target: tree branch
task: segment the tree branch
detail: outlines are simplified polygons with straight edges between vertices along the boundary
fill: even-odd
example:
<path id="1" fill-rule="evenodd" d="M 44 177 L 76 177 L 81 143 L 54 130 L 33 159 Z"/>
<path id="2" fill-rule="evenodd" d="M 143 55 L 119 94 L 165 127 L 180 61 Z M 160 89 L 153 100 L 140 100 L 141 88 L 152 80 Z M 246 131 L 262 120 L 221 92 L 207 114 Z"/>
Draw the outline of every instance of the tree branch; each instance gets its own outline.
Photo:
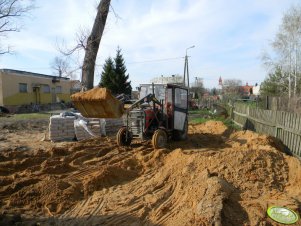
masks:
<path id="1" fill-rule="evenodd" d="M 13 32 L 18 32 L 20 29 L 20 25 L 16 24 L 18 18 L 19 19 L 24 16 L 31 10 L 34 8 L 32 1 L 27 4 L 25 4 L 23 0 L 0 0 L 0 33 L 2 37 L 6 37 L 6 34 Z M 10 52 L 11 51 L 10 47 L 7 47 L 7 50 L 3 51 L 0 51 L 0 54 L 5 54 Z"/>

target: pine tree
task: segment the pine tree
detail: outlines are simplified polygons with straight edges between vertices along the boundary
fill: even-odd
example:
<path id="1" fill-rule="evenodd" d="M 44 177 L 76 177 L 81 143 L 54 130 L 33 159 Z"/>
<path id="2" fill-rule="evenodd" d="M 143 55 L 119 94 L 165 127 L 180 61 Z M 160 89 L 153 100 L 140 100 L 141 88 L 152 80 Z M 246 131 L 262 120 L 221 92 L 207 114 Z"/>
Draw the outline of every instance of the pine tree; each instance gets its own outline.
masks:
<path id="1" fill-rule="evenodd" d="M 261 93 L 265 95 L 273 95 L 277 96 L 286 95 L 288 94 L 288 87 L 289 83 L 288 78 L 288 73 L 283 72 L 283 70 L 279 67 L 277 67 L 274 73 L 270 73 L 263 83 L 261 85 Z"/>
<path id="2" fill-rule="evenodd" d="M 114 95 L 123 93 L 129 95 L 131 95 L 131 89 L 132 91 L 131 82 L 127 80 L 129 79 L 129 74 L 126 75 L 126 68 L 125 63 L 123 57 L 121 53 L 121 49 L 118 47 L 117 49 L 116 56 L 113 63 L 113 61 L 110 57 L 106 60 L 101 77 L 101 81 L 99 85 L 101 87 L 105 87 L 111 90 L 112 94 L 114 94 Z"/>
<path id="3" fill-rule="evenodd" d="M 112 79 L 113 80 L 115 76 L 115 68 L 114 63 L 111 57 L 107 58 L 103 67 L 103 70 L 101 76 L 101 80 L 99 84 L 100 87 L 105 87 L 111 90 L 111 92 L 113 88 L 114 89 L 113 83 Z"/>
<path id="4" fill-rule="evenodd" d="M 129 76 L 129 74 L 126 75 L 126 71 L 127 71 L 125 64 L 124 59 L 121 53 L 121 49 L 118 47 L 117 49 L 116 56 L 114 60 L 115 64 L 115 72 L 116 76 L 114 80 L 115 84 L 116 84 L 118 93 L 123 93 L 129 95 L 131 95 L 132 88 L 131 86 L 131 82 L 128 82 Z"/>

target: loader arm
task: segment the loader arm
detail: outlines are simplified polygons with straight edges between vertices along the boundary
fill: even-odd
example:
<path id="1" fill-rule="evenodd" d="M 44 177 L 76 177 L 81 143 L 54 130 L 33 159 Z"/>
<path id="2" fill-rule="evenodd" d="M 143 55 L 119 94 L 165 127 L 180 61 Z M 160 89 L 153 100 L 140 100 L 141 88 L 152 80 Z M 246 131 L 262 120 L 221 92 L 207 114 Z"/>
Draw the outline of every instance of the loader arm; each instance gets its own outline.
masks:
<path id="1" fill-rule="evenodd" d="M 158 100 L 156 98 L 154 94 L 148 94 L 148 95 L 142 98 L 131 105 L 127 110 L 128 111 L 130 111 L 144 103 L 148 103 L 152 102 L 160 106 L 161 107 L 162 107 L 162 103 Z"/>

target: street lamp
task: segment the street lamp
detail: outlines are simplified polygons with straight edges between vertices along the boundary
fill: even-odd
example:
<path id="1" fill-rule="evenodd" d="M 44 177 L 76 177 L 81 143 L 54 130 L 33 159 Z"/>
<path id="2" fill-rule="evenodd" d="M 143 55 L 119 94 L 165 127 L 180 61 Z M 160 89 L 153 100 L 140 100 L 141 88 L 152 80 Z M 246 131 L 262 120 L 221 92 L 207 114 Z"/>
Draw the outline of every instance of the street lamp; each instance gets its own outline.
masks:
<path id="1" fill-rule="evenodd" d="M 192 46 L 187 48 L 186 51 L 186 57 L 187 55 L 187 50 L 195 47 L 195 45 Z"/>
<path id="2" fill-rule="evenodd" d="M 184 68 L 184 85 L 185 87 L 185 82 L 186 74 L 187 72 L 187 76 L 188 90 L 188 96 L 189 94 L 189 74 L 188 59 L 187 50 L 195 47 L 195 45 L 191 46 L 187 48 L 186 49 L 185 61 Z"/>

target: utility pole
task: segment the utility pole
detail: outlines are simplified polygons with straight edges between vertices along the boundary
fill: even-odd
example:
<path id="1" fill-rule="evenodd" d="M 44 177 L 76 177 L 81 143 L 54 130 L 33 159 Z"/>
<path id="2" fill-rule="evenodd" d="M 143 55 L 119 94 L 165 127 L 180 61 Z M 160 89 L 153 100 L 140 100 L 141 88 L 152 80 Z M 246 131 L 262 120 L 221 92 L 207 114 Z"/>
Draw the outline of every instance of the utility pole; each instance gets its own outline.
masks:
<path id="1" fill-rule="evenodd" d="M 188 98 L 190 94 L 189 83 L 189 72 L 188 59 L 187 50 L 195 47 L 195 45 L 194 45 L 192 46 L 191 46 L 187 48 L 186 49 L 185 61 L 184 68 L 184 84 L 183 84 L 185 87 L 186 83 L 186 79 L 185 81 L 186 77 L 186 72 L 187 74 L 188 91 Z"/>

